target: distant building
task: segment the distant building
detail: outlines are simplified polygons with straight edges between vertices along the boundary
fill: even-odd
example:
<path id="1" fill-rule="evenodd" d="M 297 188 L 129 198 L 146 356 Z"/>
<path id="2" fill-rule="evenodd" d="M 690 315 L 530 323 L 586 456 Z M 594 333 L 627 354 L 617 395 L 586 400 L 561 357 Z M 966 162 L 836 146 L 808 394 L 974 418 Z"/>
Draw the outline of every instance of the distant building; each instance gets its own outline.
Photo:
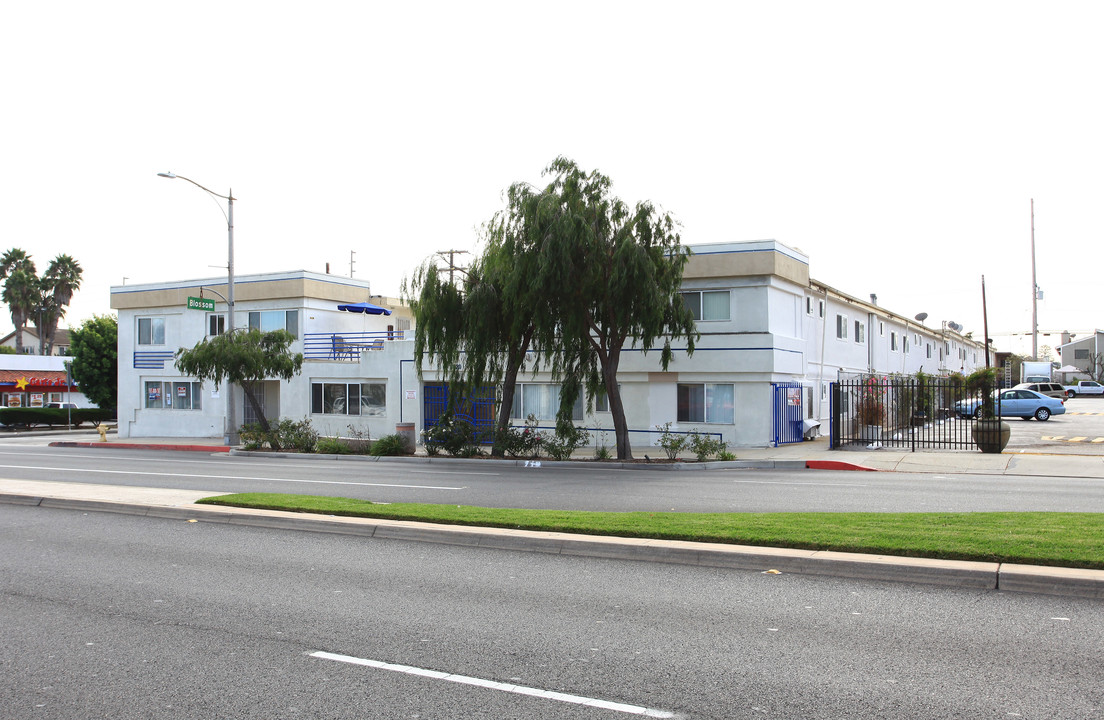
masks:
<path id="1" fill-rule="evenodd" d="M 1089 375 L 1092 374 L 1092 365 L 1094 358 L 1098 364 L 1104 363 L 1104 331 L 1096 330 L 1090 334 L 1059 346 L 1058 350 L 1060 354 L 1062 367 L 1076 367 L 1076 371 L 1068 371 L 1076 375 L 1067 375 L 1065 379 L 1071 382 L 1078 379 L 1089 379 Z"/>
<path id="2" fill-rule="evenodd" d="M 71 380 L 66 370 L 66 358 L 59 356 L 20 355 L 0 354 L 0 403 L 4 407 L 41 407 L 50 402 L 73 402 L 79 407 L 95 407 Z"/>
<path id="3" fill-rule="evenodd" d="M 57 356 L 70 356 L 70 330 L 59 328 L 55 333 L 53 348 L 51 354 Z M 39 335 L 35 328 L 28 327 L 23 330 L 22 342 L 24 355 L 39 355 Z M 0 339 L 0 346 L 16 348 L 16 336 L 18 332 L 14 331 Z"/>

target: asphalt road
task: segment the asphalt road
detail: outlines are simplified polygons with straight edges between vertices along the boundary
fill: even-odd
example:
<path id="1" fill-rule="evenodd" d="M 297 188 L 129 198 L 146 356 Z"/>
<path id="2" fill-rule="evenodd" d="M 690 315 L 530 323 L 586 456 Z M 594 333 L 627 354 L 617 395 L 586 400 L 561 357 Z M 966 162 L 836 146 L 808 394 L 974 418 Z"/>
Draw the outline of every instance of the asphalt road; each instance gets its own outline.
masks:
<path id="1" fill-rule="evenodd" d="M 672 472 L 584 468 L 518 468 L 471 461 L 468 467 L 408 462 L 372 462 L 310 458 L 238 457 L 191 452 L 29 447 L 0 445 L 0 477 L 207 490 L 214 492 L 277 492 L 354 497 L 382 502 L 450 503 L 482 506 L 619 511 L 756 512 L 823 511 L 910 512 L 921 511 L 1067 511 L 1104 512 L 1104 479 L 998 475 L 759 470 Z"/>
<path id="2" fill-rule="evenodd" d="M 1091 718 L 1104 714 L 1104 605 L 1095 601 L 530 554 L 30 507 L 0 506 L 0 707 L 6 720 L 38 718 L 601 718 L 640 717 L 625 711 L 574 704 L 589 698 L 686 718 Z M 324 659 L 319 652 L 406 666 L 406 672 Z M 508 692 L 505 685 L 567 694 L 559 699 Z"/>

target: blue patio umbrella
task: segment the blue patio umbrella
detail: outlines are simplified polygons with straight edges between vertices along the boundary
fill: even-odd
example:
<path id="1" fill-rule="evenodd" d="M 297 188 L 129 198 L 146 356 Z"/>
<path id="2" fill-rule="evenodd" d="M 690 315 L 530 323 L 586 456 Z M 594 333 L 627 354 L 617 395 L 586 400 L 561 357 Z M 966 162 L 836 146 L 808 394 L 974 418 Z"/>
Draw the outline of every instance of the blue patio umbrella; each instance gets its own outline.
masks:
<path id="1" fill-rule="evenodd" d="M 392 310 L 381 307 L 367 302 L 362 303 L 344 304 L 338 306 L 338 310 L 343 311 L 353 312 L 377 315 L 386 315 L 388 316 L 392 314 Z"/>

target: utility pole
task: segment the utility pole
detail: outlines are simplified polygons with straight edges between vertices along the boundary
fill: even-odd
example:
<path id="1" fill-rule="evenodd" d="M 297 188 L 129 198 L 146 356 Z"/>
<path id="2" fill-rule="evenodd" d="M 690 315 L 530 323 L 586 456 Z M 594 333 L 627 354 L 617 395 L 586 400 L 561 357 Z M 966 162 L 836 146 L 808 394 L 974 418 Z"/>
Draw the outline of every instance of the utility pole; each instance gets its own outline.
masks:
<path id="1" fill-rule="evenodd" d="M 437 255 L 447 260 L 449 273 L 449 280 L 450 284 L 454 284 L 454 273 L 457 269 L 462 271 L 466 269 L 455 265 L 455 255 L 460 254 L 469 254 L 468 251 L 451 249 L 450 250 L 438 251 Z"/>
<path id="2" fill-rule="evenodd" d="M 1032 280 L 1032 360 L 1038 360 L 1038 328 L 1037 311 L 1038 289 L 1036 278 L 1035 242 L 1034 225 L 1034 218 L 1033 199 L 1031 199 L 1031 258 Z"/>
<path id="3" fill-rule="evenodd" d="M 985 351 L 985 367 L 987 368 L 991 367 L 987 319 L 986 293 L 985 288 L 985 279 L 983 274 L 981 278 L 981 283 L 983 306 L 983 327 Z"/>

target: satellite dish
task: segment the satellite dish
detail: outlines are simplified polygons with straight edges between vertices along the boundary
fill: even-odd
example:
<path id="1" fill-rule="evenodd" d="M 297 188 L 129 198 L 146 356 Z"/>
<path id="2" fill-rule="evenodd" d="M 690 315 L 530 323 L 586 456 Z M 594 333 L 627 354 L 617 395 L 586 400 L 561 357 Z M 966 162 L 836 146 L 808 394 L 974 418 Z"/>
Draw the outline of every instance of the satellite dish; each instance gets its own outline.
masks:
<path id="1" fill-rule="evenodd" d="M 956 332 L 962 332 L 963 326 L 953 321 L 948 321 L 947 326 Z"/>
<path id="2" fill-rule="evenodd" d="M 916 320 L 922 323 L 928 317 L 928 313 L 924 312 L 920 312 L 922 313 L 918 313 L 915 317 L 915 321 Z"/>

